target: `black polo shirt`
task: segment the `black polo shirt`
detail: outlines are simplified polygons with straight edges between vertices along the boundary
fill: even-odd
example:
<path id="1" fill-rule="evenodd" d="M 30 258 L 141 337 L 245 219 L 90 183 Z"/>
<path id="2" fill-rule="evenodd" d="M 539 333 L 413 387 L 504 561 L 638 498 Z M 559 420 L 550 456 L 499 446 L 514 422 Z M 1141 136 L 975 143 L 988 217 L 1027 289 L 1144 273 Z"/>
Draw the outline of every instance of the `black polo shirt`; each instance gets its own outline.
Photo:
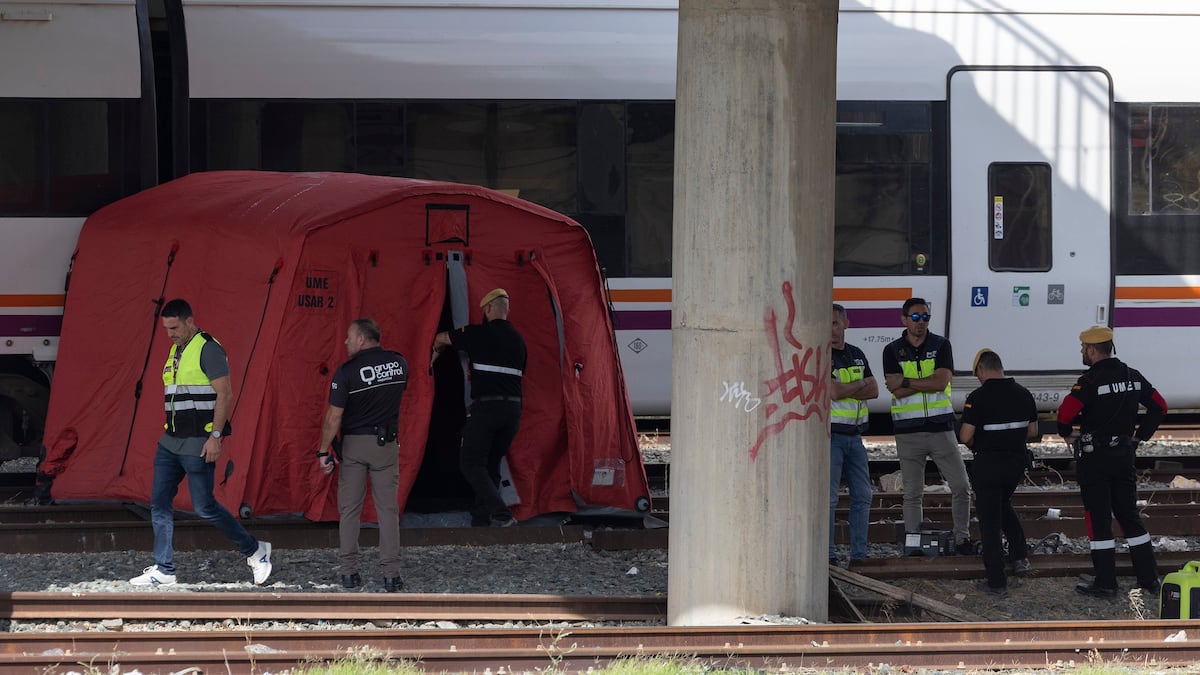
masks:
<path id="1" fill-rule="evenodd" d="M 479 324 L 471 324 L 448 333 L 454 348 L 467 352 L 470 358 L 471 368 L 470 377 L 472 398 L 477 400 L 484 396 L 499 396 L 522 397 L 522 377 L 526 367 L 527 355 L 525 341 L 509 321 L 501 319 L 495 319 Z"/>
<path id="2" fill-rule="evenodd" d="M 1009 452 L 1024 453 L 1028 434 L 1028 424 L 1038 419 L 1036 403 L 1031 393 L 1012 378 L 991 378 L 969 394 L 964 405 L 962 422 L 972 424 L 975 428 L 972 452 Z"/>
<path id="3" fill-rule="evenodd" d="M 345 409 L 342 420 L 342 432 L 346 434 L 371 434 L 373 426 L 385 426 L 390 429 L 397 429 L 399 408 L 407 382 L 408 364 L 401 354 L 376 346 L 359 351 L 356 355 L 337 369 L 332 380 L 329 398 L 329 405 Z"/>

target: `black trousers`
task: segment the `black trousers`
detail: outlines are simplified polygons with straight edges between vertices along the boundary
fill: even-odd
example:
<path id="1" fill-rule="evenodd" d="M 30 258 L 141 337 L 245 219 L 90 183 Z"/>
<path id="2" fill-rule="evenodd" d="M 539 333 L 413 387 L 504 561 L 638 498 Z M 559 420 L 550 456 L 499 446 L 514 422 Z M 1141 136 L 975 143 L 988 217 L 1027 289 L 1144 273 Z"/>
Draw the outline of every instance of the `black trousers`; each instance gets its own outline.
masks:
<path id="1" fill-rule="evenodd" d="M 983 451 L 976 452 L 972 463 L 971 480 L 975 493 L 976 511 L 979 522 L 984 567 L 988 585 L 994 588 L 1007 586 L 1002 535 L 1008 540 L 1009 559 L 1018 560 L 1026 558 L 1028 554 L 1025 534 L 1012 503 L 1012 495 L 1024 477 L 1026 462 L 1023 447 L 1021 452 Z"/>
<path id="2" fill-rule="evenodd" d="M 500 475 L 500 464 L 518 430 L 521 413 L 521 403 L 516 401 L 476 401 L 471 404 L 463 430 L 459 469 L 474 493 L 474 502 L 471 508 L 472 524 L 487 525 L 491 519 L 512 517 L 511 511 L 499 493 Z"/>
<path id="3" fill-rule="evenodd" d="M 1089 539 L 1092 543 L 1092 556 L 1097 585 L 1106 588 L 1116 588 L 1115 541 L 1112 522 L 1115 518 L 1130 546 L 1131 558 L 1139 583 L 1149 585 L 1157 579 L 1158 572 L 1147 530 L 1142 521 L 1136 505 L 1137 495 L 1136 473 L 1133 449 L 1098 449 L 1082 456 L 1077 463 L 1077 478 L 1085 511 Z"/>

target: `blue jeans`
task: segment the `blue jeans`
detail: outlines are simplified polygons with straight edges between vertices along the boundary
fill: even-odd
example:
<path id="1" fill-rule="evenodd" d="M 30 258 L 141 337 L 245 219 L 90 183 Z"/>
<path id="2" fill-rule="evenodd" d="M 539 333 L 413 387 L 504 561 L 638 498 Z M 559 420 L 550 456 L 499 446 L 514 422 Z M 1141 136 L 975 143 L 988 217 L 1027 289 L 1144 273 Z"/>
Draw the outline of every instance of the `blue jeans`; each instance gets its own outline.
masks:
<path id="1" fill-rule="evenodd" d="M 194 512 L 214 526 L 225 536 L 234 543 L 242 554 L 248 557 L 256 552 L 259 542 L 213 496 L 215 465 L 198 456 L 174 454 L 159 444 L 155 455 L 151 502 L 151 518 L 154 534 L 154 558 L 160 572 L 167 574 L 176 574 L 173 556 L 174 502 L 180 484 L 186 474 Z"/>
<path id="2" fill-rule="evenodd" d="M 830 516 L 829 553 L 830 557 L 836 556 L 834 518 L 842 476 L 844 472 L 849 490 L 850 498 L 849 527 L 850 531 L 850 559 L 868 558 L 867 536 L 872 490 L 869 474 L 867 452 L 860 436 L 832 433 L 831 437 L 829 518 Z"/>

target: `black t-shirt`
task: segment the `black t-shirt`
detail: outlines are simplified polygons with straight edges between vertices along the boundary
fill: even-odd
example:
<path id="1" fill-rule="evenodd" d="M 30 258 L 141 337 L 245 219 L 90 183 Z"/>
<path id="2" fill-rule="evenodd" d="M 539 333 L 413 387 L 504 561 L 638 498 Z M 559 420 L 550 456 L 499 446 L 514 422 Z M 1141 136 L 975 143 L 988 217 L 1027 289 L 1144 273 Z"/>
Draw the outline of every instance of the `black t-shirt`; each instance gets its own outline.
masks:
<path id="1" fill-rule="evenodd" d="M 523 338 L 507 320 L 495 319 L 481 324 L 472 324 L 449 332 L 451 343 L 457 349 L 464 351 L 469 355 L 471 364 L 471 397 L 476 400 L 483 396 L 505 396 L 522 397 L 522 377 L 526 367 L 527 353 Z"/>
<path id="2" fill-rule="evenodd" d="M 1036 402 L 1030 392 L 1010 377 L 989 379 L 968 395 L 964 407 L 962 421 L 975 427 L 974 441 L 972 451 L 977 452 L 1024 452 L 1028 435 L 1028 425 L 1038 419 Z"/>
<path id="3" fill-rule="evenodd" d="M 399 408 L 407 383 L 408 365 L 403 356 L 398 353 L 377 347 L 371 347 L 360 351 L 351 359 L 338 368 L 332 380 L 329 398 L 329 405 L 343 408 L 342 433 L 373 433 L 371 428 L 378 425 L 396 429 L 398 424 Z"/>

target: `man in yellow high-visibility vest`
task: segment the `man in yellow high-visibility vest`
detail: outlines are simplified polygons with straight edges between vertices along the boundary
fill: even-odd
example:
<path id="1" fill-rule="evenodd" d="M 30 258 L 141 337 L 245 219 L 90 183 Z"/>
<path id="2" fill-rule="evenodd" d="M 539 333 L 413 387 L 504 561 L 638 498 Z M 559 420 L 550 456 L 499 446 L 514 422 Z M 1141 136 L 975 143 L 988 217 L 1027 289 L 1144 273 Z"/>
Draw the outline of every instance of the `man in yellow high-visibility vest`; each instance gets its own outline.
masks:
<path id="1" fill-rule="evenodd" d="M 970 502 L 969 482 L 954 430 L 955 415 L 951 402 L 951 380 L 953 369 L 953 359 L 950 341 L 929 331 L 931 315 L 928 303 L 922 298 L 913 297 L 904 302 L 901 319 L 906 329 L 900 338 L 887 345 L 882 353 L 886 387 L 892 394 L 891 413 L 904 488 L 903 511 L 906 533 L 920 533 L 922 525 L 925 466 L 928 458 L 932 458 L 950 487 L 955 551 L 960 554 L 975 554 L 976 548 L 969 536 Z"/>

